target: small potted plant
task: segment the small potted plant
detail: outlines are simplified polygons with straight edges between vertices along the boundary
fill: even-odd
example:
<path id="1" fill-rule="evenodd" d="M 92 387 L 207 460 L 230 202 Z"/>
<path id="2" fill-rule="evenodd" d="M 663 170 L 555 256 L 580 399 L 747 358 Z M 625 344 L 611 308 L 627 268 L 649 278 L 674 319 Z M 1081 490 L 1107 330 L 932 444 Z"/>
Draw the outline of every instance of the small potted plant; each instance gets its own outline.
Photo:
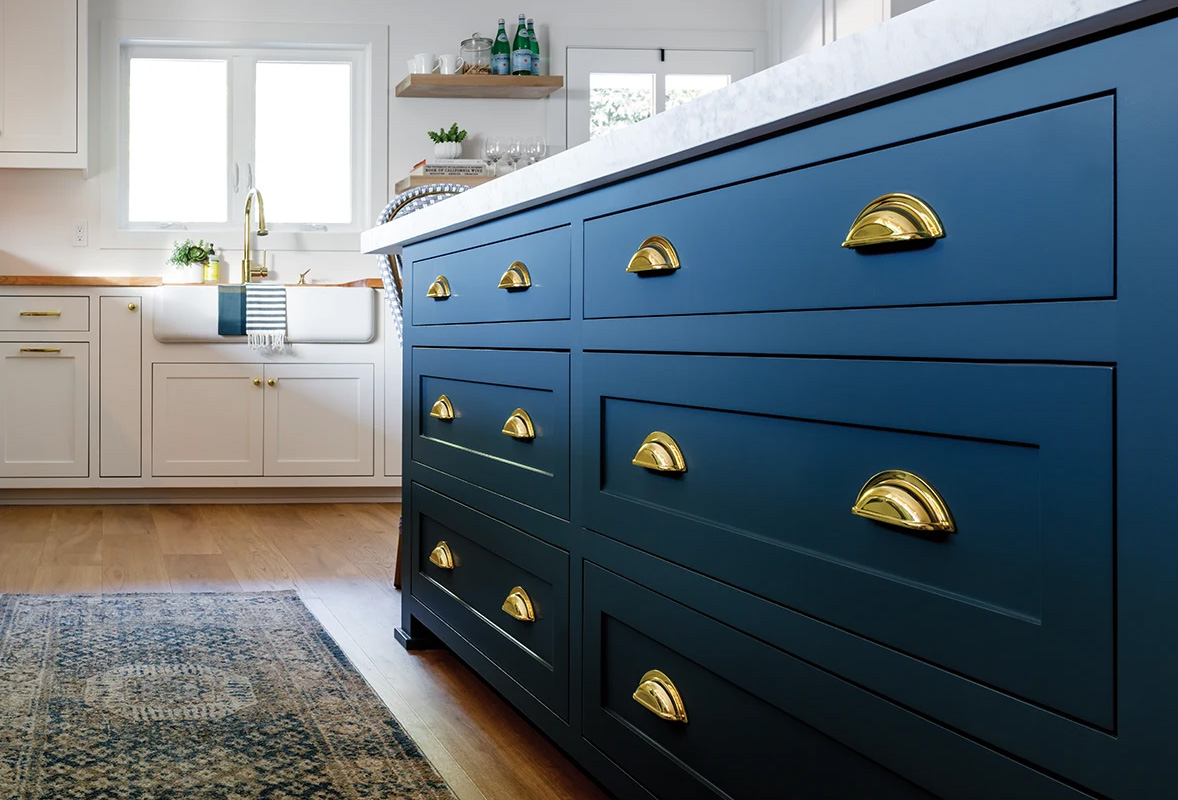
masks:
<path id="1" fill-rule="evenodd" d="M 194 243 L 191 239 L 187 239 L 183 242 L 175 242 L 172 254 L 167 263 L 176 266 L 178 283 L 202 283 L 202 273 L 203 267 L 208 261 L 212 245 L 206 245 L 202 239 Z"/>
<path id="2" fill-rule="evenodd" d="M 456 122 L 448 130 L 443 127 L 436 131 L 430 131 L 426 133 L 434 143 L 434 154 L 437 159 L 457 159 L 461 154 L 462 148 L 461 144 L 467 135 L 467 131 L 459 129 Z"/>

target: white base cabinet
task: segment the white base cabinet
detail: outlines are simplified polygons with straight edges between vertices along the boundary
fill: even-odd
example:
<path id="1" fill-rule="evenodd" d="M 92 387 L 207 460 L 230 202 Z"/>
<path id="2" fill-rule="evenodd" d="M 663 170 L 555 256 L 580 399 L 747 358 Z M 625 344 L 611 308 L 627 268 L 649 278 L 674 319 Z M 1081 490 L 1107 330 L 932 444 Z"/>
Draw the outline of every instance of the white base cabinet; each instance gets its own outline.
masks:
<path id="1" fill-rule="evenodd" d="M 2 342 L 0 346 L 0 477 L 87 477 L 89 473 L 89 345 L 85 343 L 41 342 Z"/>
<path id="2" fill-rule="evenodd" d="M 104 296 L 99 299 L 99 476 L 104 477 L 141 477 L 141 404 L 142 296 Z"/>
<path id="3" fill-rule="evenodd" d="M 370 476 L 374 475 L 373 372 L 372 364 L 156 364 L 153 370 L 152 415 L 152 475 L 157 476 L 308 476 Z"/>

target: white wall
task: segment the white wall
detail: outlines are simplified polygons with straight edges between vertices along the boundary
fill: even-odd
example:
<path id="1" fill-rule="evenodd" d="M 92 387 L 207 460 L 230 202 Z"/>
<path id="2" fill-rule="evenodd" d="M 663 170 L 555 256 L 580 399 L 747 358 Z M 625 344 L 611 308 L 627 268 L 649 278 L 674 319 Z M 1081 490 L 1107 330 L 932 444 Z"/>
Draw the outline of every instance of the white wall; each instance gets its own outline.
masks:
<path id="1" fill-rule="evenodd" d="M 933 0 L 768 0 L 766 5 L 771 63 L 779 63 L 793 58 L 928 3 Z"/>
<path id="2" fill-rule="evenodd" d="M 500 15 L 512 22 L 521 10 L 535 17 L 545 55 L 554 74 L 563 73 L 563 53 L 547 53 L 550 37 L 564 45 L 601 44 L 603 29 L 624 28 L 624 41 L 631 42 L 638 31 L 685 32 L 694 38 L 709 31 L 751 31 L 765 37 L 767 0 L 729 0 L 725 4 L 701 0 L 596 0 L 590 3 L 561 0 L 496 8 L 482 0 L 448 0 L 441 2 L 406 0 L 91 0 L 91 115 L 99 114 L 98 32 L 104 20 L 139 19 L 370 23 L 389 27 L 390 89 L 405 76 L 405 60 L 417 51 L 457 52 L 459 43 L 476 31 L 491 37 Z M 106 249 L 96 246 L 96 232 L 101 216 L 99 178 L 106 165 L 97 162 L 102 147 L 92 122 L 91 170 L 85 179 L 76 171 L 0 169 L 0 274 L 159 275 L 166 269 L 167 251 Z M 564 92 L 542 101 L 409 98 L 390 97 L 389 187 L 433 149 L 424 131 L 455 122 L 470 131 L 468 154 L 480 155 L 482 137 L 487 134 L 543 135 L 563 138 Z M 300 271 L 312 267 L 310 278 L 325 282 L 377 276 L 374 259 L 355 252 L 270 252 L 272 275 L 282 282 L 293 282 Z M 70 230 L 75 220 L 90 221 L 91 245 L 85 248 L 70 247 Z M 229 240 L 226 261 L 241 260 L 237 234 Z M 649 46 L 657 46 L 665 36 L 652 34 Z"/>

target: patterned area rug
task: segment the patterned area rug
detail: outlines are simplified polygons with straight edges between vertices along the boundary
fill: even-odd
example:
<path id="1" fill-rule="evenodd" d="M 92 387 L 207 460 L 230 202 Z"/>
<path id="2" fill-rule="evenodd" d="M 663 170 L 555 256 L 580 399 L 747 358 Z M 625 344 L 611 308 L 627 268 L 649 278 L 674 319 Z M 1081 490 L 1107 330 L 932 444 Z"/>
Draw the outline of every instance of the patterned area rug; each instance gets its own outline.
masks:
<path id="1" fill-rule="evenodd" d="M 293 592 L 256 594 L 54 596 L 0 595 L 0 798 L 16 800 L 204 800 L 358 800 L 362 799 L 453 800 L 453 795 L 417 747 Z"/>

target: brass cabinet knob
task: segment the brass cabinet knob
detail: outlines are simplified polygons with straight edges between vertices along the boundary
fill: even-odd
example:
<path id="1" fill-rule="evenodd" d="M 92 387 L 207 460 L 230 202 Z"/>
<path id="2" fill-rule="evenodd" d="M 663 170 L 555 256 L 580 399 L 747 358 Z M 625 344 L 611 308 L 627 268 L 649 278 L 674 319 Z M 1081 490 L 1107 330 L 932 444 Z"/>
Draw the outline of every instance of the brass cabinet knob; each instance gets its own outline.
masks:
<path id="1" fill-rule="evenodd" d="M 677 253 L 671 243 L 662 236 L 653 236 L 646 239 L 630 260 L 626 271 L 632 273 L 669 273 L 680 268 L 680 263 Z"/>
<path id="2" fill-rule="evenodd" d="M 909 530 L 946 533 L 956 533 L 956 527 L 947 505 L 935 488 L 915 474 L 900 470 L 886 470 L 875 475 L 867 481 L 860 491 L 851 510 L 853 514 L 885 524 Z"/>
<path id="3" fill-rule="evenodd" d="M 661 719 L 673 722 L 688 723 L 685 706 L 681 696 L 674 684 L 665 674 L 658 670 L 650 670 L 643 675 L 639 685 L 632 696 L 638 703 Z"/>
<path id="4" fill-rule="evenodd" d="M 136 311 L 138 307 L 136 303 L 132 302 L 127 305 L 128 310 L 132 311 L 132 312 Z"/>
<path id="5" fill-rule="evenodd" d="M 267 380 L 267 385 L 271 387 L 272 387 L 276 386 L 277 380 L 276 378 L 271 378 Z"/>
<path id="6" fill-rule="evenodd" d="M 439 275 L 428 288 L 427 293 L 427 297 L 437 300 L 442 300 L 451 297 L 451 288 L 449 282 L 443 275 Z"/>
<path id="7" fill-rule="evenodd" d="M 262 382 L 263 381 L 259 378 L 255 378 L 251 381 L 255 387 L 261 386 Z"/>
<path id="8" fill-rule="evenodd" d="M 455 563 L 453 554 L 447 543 L 444 540 L 439 542 L 431 552 L 428 560 L 435 565 L 442 569 L 451 570 L 455 569 Z"/>
<path id="9" fill-rule="evenodd" d="M 893 193 L 879 197 L 867 205 L 855 219 L 842 246 L 849 248 L 867 247 L 911 241 L 930 240 L 945 237 L 945 232 L 939 217 L 927 203 L 911 195 L 900 193 Z"/>
<path id="10" fill-rule="evenodd" d="M 675 473 L 683 473 L 687 471 L 687 466 L 683 453 L 673 438 L 667 433 L 660 431 L 655 431 L 647 436 L 632 460 L 633 465 L 660 472 Z"/>
<path id="11" fill-rule="evenodd" d="M 533 604 L 525 590 L 521 587 L 515 585 L 509 593 L 502 606 L 502 610 L 515 619 L 527 622 L 534 622 L 536 618 Z"/>
<path id="12" fill-rule="evenodd" d="M 501 432 L 516 439 L 523 440 L 532 440 L 536 438 L 535 428 L 529 414 L 523 408 L 517 408 L 506 421 Z"/>
<path id="13" fill-rule="evenodd" d="M 532 286 L 530 275 L 527 267 L 522 262 L 514 261 L 503 274 L 498 284 L 498 288 L 510 291 L 522 291 L 526 290 Z"/>
<path id="14" fill-rule="evenodd" d="M 446 394 L 441 394 L 431 408 L 430 416 L 443 421 L 452 421 L 455 417 L 455 412 L 454 407 L 450 399 Z"/>

